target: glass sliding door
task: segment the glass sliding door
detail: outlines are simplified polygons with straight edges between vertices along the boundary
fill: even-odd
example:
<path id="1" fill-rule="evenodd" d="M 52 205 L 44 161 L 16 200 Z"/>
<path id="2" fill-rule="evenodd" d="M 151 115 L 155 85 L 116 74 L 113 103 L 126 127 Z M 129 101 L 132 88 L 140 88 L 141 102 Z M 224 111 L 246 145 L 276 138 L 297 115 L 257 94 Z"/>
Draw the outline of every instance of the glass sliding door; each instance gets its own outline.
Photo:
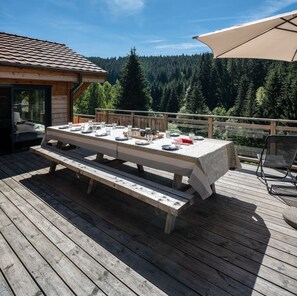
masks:
<path id="1" fill-rule="evenodd" d="M 15 147 L 16 148 L 24 147 L 40 143 L 44 133 L 45 127 L 51 125 L 51 116 L 50 87 L 44 87 L 36 86 L 24 87 L 18 86 L 14 87 L 13 96 L 13 127 L 14 125 L 13 136 Z"/>

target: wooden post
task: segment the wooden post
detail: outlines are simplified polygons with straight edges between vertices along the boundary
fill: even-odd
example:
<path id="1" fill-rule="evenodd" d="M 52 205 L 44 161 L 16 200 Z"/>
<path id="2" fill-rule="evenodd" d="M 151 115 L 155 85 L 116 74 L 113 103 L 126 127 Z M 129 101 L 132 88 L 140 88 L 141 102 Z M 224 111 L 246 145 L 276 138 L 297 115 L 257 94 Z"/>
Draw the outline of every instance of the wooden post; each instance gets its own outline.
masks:
<path id="1" fill-rule="evenodd" d="M 110 122 L 108 122 L 109 120 L 109 112 L 110 111 L 106 110 L 105 115 L 106 117 L 105 122 L 108 123 Z"/>
<path id="2" fill-rule="evenodd" d="M 213 119 L 212 117 L 208 117 L 208 138 L 213 138 Z"/>
<path id="3" fill-rule="evenodd" d="M 276 121 L 271 121 L 270 128 L 270 135 L 276 135 Z"/>
<path id="4" fill-rule="evenodd" d="M 135 113 L 133 112 L 131 112 L 131 124 L 133 128 L 135 123 L 134 122 L 134 117 Z"/>
<path id="5" fill-rule="evenodd" d="M 164 116 L 164 133 L 168 128 L 168 115 L 166 114 L 162 115 Z"/>

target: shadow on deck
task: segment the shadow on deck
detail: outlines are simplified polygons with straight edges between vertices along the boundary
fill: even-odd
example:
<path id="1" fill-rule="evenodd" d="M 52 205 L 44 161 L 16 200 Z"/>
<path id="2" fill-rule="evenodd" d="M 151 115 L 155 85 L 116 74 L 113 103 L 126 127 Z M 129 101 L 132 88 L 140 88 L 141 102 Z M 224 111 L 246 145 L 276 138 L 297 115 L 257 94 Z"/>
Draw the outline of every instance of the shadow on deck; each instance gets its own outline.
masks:
<path id="1" fill-rule="evenodd" d="M 254 176 L 253 166 L 245 166 L 243 170 L 230 171 L 217 182 L 217 194 L 202 202 L 197 196 L 194 205 L 186 210 L 177 220 L 176 231 L 169 235 L 163 234 L 164 215 L 155 209 L 128 196 L 97 184 L 93 194 L 86 195 L 87 183 L 84 178 L 79 178 L 71 171 L 61 168 L 53 175 L 48 174 L 48 162 L 28 152 L 0 157 L 0 218 L 0 242 L 2 254 L 8 254 L 8 259 L 0 256 L 0 290 L 22 295 L 25 289 L 32 294 L 36 293 L 68 295 L 95 295 L 99 294 L 116 295 L 248 295 L 256 294 L 273 295 L 294 295 L 297 290 L 297 232 L 282 220 L 281 213 L 286 206 L 284 202 L 267 194 L 266 187 Z M 169 185 L 171 176 L 161 172 L 146 169 L 144 176 Z M 138 171 L 132 166 L 122 165 L 123 169 L 132 172 Z M 12 275 L 11 264 L 19 269 L 17 274 Z"/>

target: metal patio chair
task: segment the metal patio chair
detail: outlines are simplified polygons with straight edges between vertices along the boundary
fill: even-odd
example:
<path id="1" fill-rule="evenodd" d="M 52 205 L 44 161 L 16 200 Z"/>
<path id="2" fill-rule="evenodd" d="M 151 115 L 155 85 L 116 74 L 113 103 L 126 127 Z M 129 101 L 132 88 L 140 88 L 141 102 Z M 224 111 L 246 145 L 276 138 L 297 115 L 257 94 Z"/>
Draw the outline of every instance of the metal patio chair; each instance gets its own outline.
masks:
<path id="1" fill-rule="evenodd" d="M 261 177 L 264 181 L 266 185 L 267 189 L 270 194 L 274 194 L 273 187 L 278 185 L 271 185 L 269 188 L 268 181 L 286 182 L 290 182 L 294 184 L 295 189 L 297 188 L 296 185 L 297 181 L 295 176 L 293 176 L 291 172 L 291 168 L 295 160 L 297 152 L 297 136 L 285 135 L 271 135 L 266 138 L 265 144 L 261 153 L 262 154 L 258 154 L 259 163 L 256 172 L 257 176 Z M 276 174 L 271 170 L 267 173 L 268 169 L 274 169 Z M 293 194 L 282 194 L 285 195 L 291 195 Z M 294 195 L 297 195 L 297 191 L 296 193 Z"/>

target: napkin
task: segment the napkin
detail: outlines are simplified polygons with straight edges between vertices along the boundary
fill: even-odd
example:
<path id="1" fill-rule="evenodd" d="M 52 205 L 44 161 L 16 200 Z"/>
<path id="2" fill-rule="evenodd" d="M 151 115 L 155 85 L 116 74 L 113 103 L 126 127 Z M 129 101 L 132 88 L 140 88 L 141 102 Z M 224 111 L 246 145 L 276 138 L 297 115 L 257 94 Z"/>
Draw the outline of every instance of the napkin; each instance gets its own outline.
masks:
<path id="1" fill-rule="evenodd" d="M 189 144 L 193 144 L 193 141 L 190 139 L 185 138 L 181 138 L 182 142 L 182 143 Z"/>

